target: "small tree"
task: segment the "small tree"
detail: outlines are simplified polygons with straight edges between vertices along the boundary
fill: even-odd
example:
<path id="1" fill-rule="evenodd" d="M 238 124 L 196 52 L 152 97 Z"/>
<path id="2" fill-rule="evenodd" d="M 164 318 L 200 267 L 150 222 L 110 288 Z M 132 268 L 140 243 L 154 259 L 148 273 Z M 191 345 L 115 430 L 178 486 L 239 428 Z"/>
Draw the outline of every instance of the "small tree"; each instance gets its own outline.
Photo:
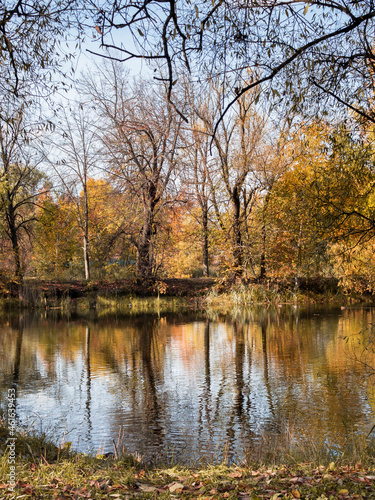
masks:
<path id="1" fill-rule="evenodd" d="M 84 267 L 84 275 L 86 280 L 90 280 L 90 253 L 89 230 L 89 218 L 90 214 L 88 190 L 88 184 L 90 177 L 94 175 L 98 161 L 98 137 L 93 123 L 93 119 L 81 103 L 76 103 L 75 109 L 71 109 L 69 117 L 64 109 L 61 121 L 57 124 L 54 131 L 45 141 L 45 160 L 52 168 L 56 175 L 58 184 L 63 187 L 63 191 L 75 208 L 77 224 L 81 232 Z"/>

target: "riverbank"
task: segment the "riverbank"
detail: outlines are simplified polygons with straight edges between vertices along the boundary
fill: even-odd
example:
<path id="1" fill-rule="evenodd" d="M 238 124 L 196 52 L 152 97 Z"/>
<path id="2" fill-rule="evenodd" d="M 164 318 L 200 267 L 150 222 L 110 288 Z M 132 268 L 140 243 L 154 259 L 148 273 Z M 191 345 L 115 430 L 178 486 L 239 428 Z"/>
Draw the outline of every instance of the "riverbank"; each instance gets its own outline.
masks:
<path id="1" fill-rule="evenodd" d="M 329 455 L 318 458 L 311 448 L 311 460 L 299 462 L 293 453 L 286 453 L 283 461 L 275 462 L 271 457 L 266 461 L 250 462 L 228 466 L 224 461 L 219 464 L 199 464 L 189 467 L 172 464 L 145 465 L 140 457 L 128 455 L 91 456 L 70 452 L 68 443 L 58 447 L 43 436 L 36 436 L 31 433 L 18 431 L 9 440 L 9 429 L 0 425 L 0 470 L 1 474 L 0 493 L 1 498 L 46 499 L 77 499 L 84 498 L 107 499 L 150 498 L 213 499 L 290 499 L 297 498 L 324 499 L 375 498 L 375 464 L 373 443 L 367 440 L 364 448 L 351 448 L 351 455 L 341 456 L 338 460 L 329 462 Z"/>
<path id="2" fill-rule="evenodd" d="M 294 281 L 278 280 L 259 283 L 255 280 L 239 280 L 235 282 L 222 279 L 204 278 L 186 279 L 157 279 L 144 281 L 133 279 L 110 281 L 106 280 L 85 282 L 86 281 L 52 281 L 28 279 L 20 285 L 11 282 L 2 286 L 0 297 L 0 309 L 21 308 L 62 309 L 80 312 L 90 310 L 114 310 L 131 313 L 160 312 L 171 312 L 183 309 L 198 310 L 220 310 L 223 314 L 233 309 L 248 307 L 258 304 L 274 305 L 289 304 L 339 304 L 345 306 L 351 304 L 374 304 L 375 298 L 371 293 L 362 294 L 348 291 L 341 288 L 337 279 L 331 278 L 322 278 L 300 279 L 297 288 Z"/>

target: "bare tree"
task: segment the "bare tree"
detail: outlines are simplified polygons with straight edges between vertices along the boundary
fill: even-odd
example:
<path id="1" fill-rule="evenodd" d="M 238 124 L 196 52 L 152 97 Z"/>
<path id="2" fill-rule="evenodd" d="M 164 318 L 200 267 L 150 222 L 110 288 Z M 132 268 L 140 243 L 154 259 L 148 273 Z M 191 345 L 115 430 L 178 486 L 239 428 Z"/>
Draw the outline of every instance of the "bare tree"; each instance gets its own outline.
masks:
<path id="1" fill-rule="evenodd" d="M 192 181 L 194 188 L 194 196 L 198 204 L 200 212 L 200 218 L 199 222 L 202 229 L 202 250 L 203 272 L 204 276 L 209 276 L 209 219 L 211 202 L 210 195 L 211 191 L 210 186 L 210 152 L 211 138 L 207 131 L 196 122 L 192 124 L 190 134 L 193 143 L 188 146 L 187 151 L 190 158 L 190 170 L 192 174 Z"/>
<path id="2" fill-rule="evenodd" d="M 168 83 L 168 96 L 173 98 L 174 84 L 180 73 L 182 66 L 200 79 L 207 68 L 211 75 L 223 75 L 237 82 L 237 92 L 222 101 L 224 111 L 219 116 L 219 120 L 243 94 L 260 85 L 266 98 L 298 110 L 306 102 L 305 111 L 311 110 L 312 97 L 318 105 L 322 105 L 322 96 L 345 107 L 349 107 L 363 117 L 375 123 L 375 117 L 369 103 L 372 96 L 375 55 L 374 50 L 374 35 L 375 7 L 372 1 L 361 0 L 349 3 L 343 0 L 294 1 L 262 0 L 239 1 L 221 0 L 211 2 L 200 0 L 192 2 L 171 0 L 166 1 L 90 0 L 91 4 L 98 14 L 96 20 L 102 46 L 113 49 L 116 59 L 124 61 L 137 58 L 150 61 L 157 61 L 161 70 L 157 76 Z M 134 46 L 114 43 L 112 34 L 119 29 L 125 37 L 133 38 Z M 253 78 L 245 83 L 240 78 L 244 68 L 251 69 Z"/>
<path id="3" fill-rule="evenodd" d="M 220 129 L 213 138 L 221 181 L 227 194 L 231 213 L 231 223 L 230 232 L 232 239 L 233 263 L 233 271 L 236 276 L 241 276 L 243 272 L 243 241 L 242 226 L 248 214 L 248 210 L 259 187 L 259 183 L 255 172 L 258 167 L 258 159 L 262 149 L 262 137 L 265 130 L 266 120 L 256 109 L 254 102 L 254 95 L 245 96 L 236 102 L 236 107 L 222 123 Z M 212 136 L 214 132 L 216 120 L 220 114 L 222 93 L 228 91 L 213 83 L 205 101 L 195 108 L 195 113 L 204 124 L 208 133 Z M 217 201 L 213 199 L 218 218 L 221 218 L 220 210 L 217 205 Z"/>
<path id="4" fill-rule="evenodd" d="M 99 141 L 96 130 L 93 124 L 93 117 L 82 104 L 77 103 L 76 108 L 70 110 L 69 115 L 66 110 L 62 110 L 62 119 L 56 126 L 54 133 L 47 137 L 44 143 L 45 151 L 45 160 L 53 170 L 57 179 L 57 186 L 61 187 L 75 207 L 77 224 L 81 232 L 85 279 L 90 280 L 90 256 L 89 223 L 90 209 L 89 205 L 88 182 L 90 177 L 94 175 L 97 167 L 99 155 Z"/>
<path id="5" fill-rule="evenodd" d="M 166 98 L 164 88 L 153 87 L 151 82 L 141 80 L 132 84 L 116 66 L 112 65 L 98 80 L 92 79 L 86 84 L 86 88 L 95 100 L 98 111 L 106 125 L 102 138 L 105 150 L 108 168 L 112 176 L 127 195 L 132 197 L 134 211 L 139 211 L 140 221 L 138 234 L 133 234 L 132 239 L 137 251 L 137 275 L 141 278 L 149 278 L 155 270 L 154 266 L 153 243 L 159 228 L 158 215 L 165 205 L 173 202 L 173 196 L 168 192 L 176 178 L 178 159 L 178 148 L 181 119 Z"/>

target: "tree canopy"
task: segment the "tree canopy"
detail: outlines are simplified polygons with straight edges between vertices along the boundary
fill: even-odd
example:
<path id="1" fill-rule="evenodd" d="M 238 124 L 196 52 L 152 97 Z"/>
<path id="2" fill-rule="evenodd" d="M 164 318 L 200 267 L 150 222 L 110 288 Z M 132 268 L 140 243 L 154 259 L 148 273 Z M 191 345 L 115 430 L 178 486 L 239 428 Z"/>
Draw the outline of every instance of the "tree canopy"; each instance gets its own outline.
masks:
<path id="1" fill-rule="evenodd" d="M 241 95 L 255 87 L 261 86 L 266 99 L 298 111 L 316 110 L 322 103 L 322 95 L 331 105 L 333 101 L 345 107 L 350 107 L 362 116 L 374 122 L 374 114 L 370 106 L 373 92 L 374 28 L 375 7 L 372 1 L 347 2 L 343 0 L 294 1 L 265 0 L 233 1 L 226 0 L 166 1 L 92 0 L 91 4 L 97 9 L 96 28 L 100 34 L 102 46 L 112 50 L 112 56 L 122 61 L 140 58 L 158 63 L 155 78 L 167 81 L 169 96 L 173 98 L 173 87 L 178 79 L 181 66 L 185 67 L 194 79 L 203 79 L 205 74 L 219 75 L 231 82 L 235 95 L 228 95 L 223 104 L 224 113 Z M 247 70 L 252 77 L 243 79 L 243 68 Z M 128 40 L 133 39 L 135 45 L 114 40 Z M 120 31 L 121 35 L 113 38 L 115 31 Z M 321 99 L 313 101 L 319 95 Z"/>

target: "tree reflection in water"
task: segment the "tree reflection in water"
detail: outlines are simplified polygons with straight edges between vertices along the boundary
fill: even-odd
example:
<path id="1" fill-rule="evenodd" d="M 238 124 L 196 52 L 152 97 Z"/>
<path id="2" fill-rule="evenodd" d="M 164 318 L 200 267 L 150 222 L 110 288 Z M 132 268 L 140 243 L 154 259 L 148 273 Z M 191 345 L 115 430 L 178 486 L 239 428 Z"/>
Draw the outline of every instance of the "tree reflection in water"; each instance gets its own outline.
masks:
<path id="1" fill-rule="evenodd" d="M 356 331 L 359 337 L 371 320 L 372 311 L 364 309 L 297 310 L 285 308 L 258 312 L 253 310 L 244 318 L 211 321 L 200 315 L 191 315 L 88 318 L 32 315 L 4 316 L 0 318 L 0 348 L 2 353 L 0 371 L 1 409 L 5 411 L 7 389 L 14 386 L 17 392 L 17 414 L 22 421 L 36 413 L 43 423 L 43 429 L 54 429 L 54 437 L 70 430 L 69 439 L 77 449 L 95 451 L 100 447 L 113 452 L 113 440 L 117 440 L 120 429 L 124 437 L 123 444 L 129 451 L 143 453 L 149 457 L 162 455 L 186 461 L 193 457 L 220 455 L 220 448 L 228 447 L 228 458 L 235 460 L 247 449 L 261 445 L 264 436 L 278 436 L 291 427 L 296 438 L 317 435 L 331 442 L 342 439 L 354 430 L 368 431 L 372 427 L 374 399 L 371 386 L 359 382 L 351 364 L 350 347 L 342 338 Z"/>

